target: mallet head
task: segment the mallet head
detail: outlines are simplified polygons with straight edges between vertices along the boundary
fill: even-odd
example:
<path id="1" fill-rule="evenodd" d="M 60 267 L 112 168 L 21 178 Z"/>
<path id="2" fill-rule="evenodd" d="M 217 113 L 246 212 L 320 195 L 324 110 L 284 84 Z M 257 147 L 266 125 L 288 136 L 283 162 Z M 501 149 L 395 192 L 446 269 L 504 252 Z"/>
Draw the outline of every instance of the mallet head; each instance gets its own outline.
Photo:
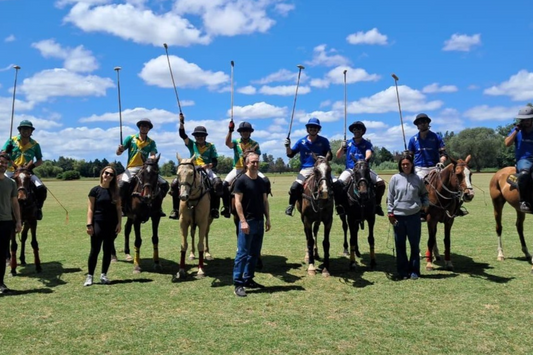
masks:
<path id="1" fill-rule="evenodd" d="M 343 72 L 345 76 L 347 72 L 347 69 L 346 68 Z"/>
<path id="2" fill-rule="evenodd" d="M 232 67 L 234 66 L 234 61 L 233 60 L 230 62 Z"/>
<path id="3" fill-rule="evenodd" d="M 16 70 L 22 69 L 21 68 L 21 67 L 17 65 L 15 65 L 12 67 Z"/>
<path id="4" fill-rule="evenodd" d="M 165 42 L 163 45 L 165 49 L 168 49 L 168 46 Z"/>
<path id="5" fill-rule="evenodd" d="M 304 66 L 299 64 L 299 65 L 296 66 L 301 70 L 306 68 Z"/>
<path id="6" fill-rule="evenodd" d="M 121 70 L 121 67 L 119 66 L 117 66 L 113 68 L 115 69 L 113 70 L 117 71 Z"/>
<path id="7" fill-rule="evenodd" d="M 394 79 L 394 80 L 398 81 L 399 79 L 393 72 L 392 76 Z"/>

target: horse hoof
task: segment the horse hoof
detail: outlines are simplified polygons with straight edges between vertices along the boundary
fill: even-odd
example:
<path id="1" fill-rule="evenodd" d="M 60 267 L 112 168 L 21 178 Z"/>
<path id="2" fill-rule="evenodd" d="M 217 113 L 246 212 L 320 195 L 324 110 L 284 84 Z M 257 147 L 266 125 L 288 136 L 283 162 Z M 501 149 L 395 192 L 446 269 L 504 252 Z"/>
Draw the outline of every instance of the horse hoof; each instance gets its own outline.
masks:
<path id="1" fill-rule="evenodd" d="M 214 260 L 213 256 L 210 254 L 206 254 L 204 258 L 205 260 L 210 261 Z"/>
<path id="2" fill-rule="evenodd" d="M 505 259 L 505 257 L 503 256 L 498 256 L 497 259 L 497 261 L 504 261 Z"/>
<path id="3" fill-rule="evenodd" d="M 314 276 L 316 275 L 316 271 L 314 270 L 308 270 L 307 272 L 309 276 Z"/>
<path id="4" fill-rule="evenodd" d="M 349 257 L 349 252 L 345 249 L 343 252 L 343 256 L 345 257 Z"/>
<path id="5" fill-rule="evenodd" d="M 10 273 L 11 276 L 13 277 L 17 276 L 17 272 L 14 270 L 13 269 Z"/>
<path id="6" fill-rule="evenodd" d="M 194 260 L 195 259 L 195 255 L 191 253 L 189 256 L 189 260 Z"/>
<path id="7" fill-rule="evenodd" d="M 433 266 L 426 266 L 426 271 L 434 271 L 434 270 Z"/>
<path id="8" fill-rule="evenodd" d="M 135 267 L 133 271 L 134 274 L 140 274 L 141 272 L 141 268 L 139 267 Z"/>
<path id="9" fill-rule="evenodd" d="M 20 263 L 21 266 L 25 266 L 28 264 L 26 262 L 21 260 Z"/>
<path id="10" fill-rule="evenodd" d="M 112 255 L 111 258 L 111 262 L 118 262 L 118 259 L 116 255 Z"/>
<path id="11" fill-rule="evenodd" d="M 133 257 L 129 254 L 126 254 L 125 259 L 127 261 L 133 261 Z"/>
<path id="12" fill-rule="evenodd" d="M 330 277 L 330 274 L 328 270 L 324 268 L 322 272 L 322 276 L 325 277 Z"/>
<path id="13" fill-rule="evenodd" d="M 196 276 L 198 278 L 204 278 L 205 276 L 205 271 L 204 273 L 203 269 L 199 269 Z"/>

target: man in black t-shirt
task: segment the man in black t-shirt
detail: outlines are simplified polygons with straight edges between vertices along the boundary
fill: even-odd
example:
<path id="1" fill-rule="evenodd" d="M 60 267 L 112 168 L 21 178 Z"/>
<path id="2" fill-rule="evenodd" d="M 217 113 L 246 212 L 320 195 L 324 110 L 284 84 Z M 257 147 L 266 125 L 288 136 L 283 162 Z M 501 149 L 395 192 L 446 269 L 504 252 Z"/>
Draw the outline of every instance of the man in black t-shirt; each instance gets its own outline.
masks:
<path id="1" fill-rule="evenodd" d="M 239 177 L 236 181 L 234 190 L 236 211 L 239 218 L 239 222 L 237 244 L 237 250 L 233 273 L 233 279 L 235 287 L 234 293 L 241 298 L 246 296 L 245 288 L 263 288 L 264 286 L 257 283 L 253 280 L 255 269 L 261 250 L 263 239 L 264 231 L 269 231 L 271 227 L 267 194 L 267 187 L 263 179 L 258 177 L 259 159 L 259 155 L 255 153 L 249 153 L 245 158 L 246 172 Z"/>

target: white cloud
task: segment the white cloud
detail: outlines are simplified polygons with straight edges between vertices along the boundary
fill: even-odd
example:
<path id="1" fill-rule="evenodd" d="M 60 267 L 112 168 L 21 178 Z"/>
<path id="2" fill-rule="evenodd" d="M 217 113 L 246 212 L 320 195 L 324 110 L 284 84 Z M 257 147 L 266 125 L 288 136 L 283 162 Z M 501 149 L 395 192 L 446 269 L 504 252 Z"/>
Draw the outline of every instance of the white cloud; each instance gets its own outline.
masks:
<path id="1" fill-rule="evenodd" d="M 499 121 L 506 121 L 511 122 L 517 114 L 519 107 L 504 107 L 502 106 L 490 107 L 487 105 L 479 105 L 481 106 L 476 106 L 464 112 L 464 116 L 468 118 L 473 121 L 486 121 L 490 120 Z"/>
<path id="2" fill-rule="evenodd" d="M 274 82 L 282 82 L 291 81 L 296 82 L 297 80 L 298 74 L 300 72 L 300 81 L 304 82 L 308 79 L 303 69 L 302 71 L 298 70 L 293 72 L 286 69 L 282 69 L 278 71 L 258 80 L 252 81 L 254 83 L 263 85 Z"/>
<path id="3" fill-rule="evenodd" d="M 296 89 L 296 85 L 282 86 L 269 86 L 265 85 L 259 89 L 259 93 L 267 95 L 273 95 L 286 96 L 295 95 Z M 311 91 L 310 87 L 306 86 L 299 86 L 298 91 L 298 95 L 305 95 Z"/>
<path id="4" fill-rule="evenodd" d="M 445 85 L 441 86 L 440 87 L 438 83 L 432 83 L 432 84 L 425 86 L 422 90 L 423 93 L 446 93 L 457 92 L 458 88 L 454 85 Z"/>
<path id="5" fill-rule="evenodd" d="M 252 105 L 242 106 L 234 106 L 234 118 L 253 119 L 278 118 L 286 115 L 287 111 L 287 107 L 278 107 L 268 104 L 264 102 L 259 102 Z M 228 109 L 228 116 L 230 111 Z"/>
<path id="6" fill-rule="evenodd" d="M 175 113 L 160 109 L 135 108 L 133 109 L 126 109 L 122 111 L 122 120 L 123 124 L 129 124 L 133 126 L 142 118 L 149 117 L 154 124 L 158 123 L 158 124 L 174 122 L 177 122 L 178 118 L 177 112 Z M 92 115 L 88 117 L 81 118 L 79 121 L 83 123 L 98 122 L 116 122 L 118 125 L 119 119 L 119 112 L 111 112 L 100 115 Z"/>
<path id="7" fill-rule="evenodd" d="M 373 29 L 366 32 L 360 31 L 356 33 L 348 35 L 346 39 L 348 43 L 355 45 L 363 44 L 376 45 L 386 45 L 388 44 L 386 35 L 381 34 L 377 28 L 373 28 Z"/>
<path id="8" fill-rule="evenodd" d="M 24 93 L 29 101 L 42 102 L 46 101 L 50 98 L 64 96 L 76 97 L 95 96 L 105 96 L 107 89 L 116 86 L 110 78 L 103 78 L 93 75 L 85 76 L 63 69 L 51 69 L 42 71 L 30 78 L 24 79 L 23 83 L 20 89 L 21 93 Z"/>
<path id="9" fill-rule="evenodd" d="M 176 87 L 187 88 L 198 88 L 204 86 L 214 89 L 223 84 L 229 82 L 229 76 L 223 72 L 219 71 L 215 72 L 203 69 L 194 63 L 190 63 L 179 57 L 170 54 L 169 58 L 173 72 Z M 139 75 L 147 84 L 167 88 L 172 88 L 173 86 L 169 73 L 167 60 L 166 56 L 162 55 L 147 62 L 144 66 Z"/>
<path id="10" fill-rule="evenodd" d="M 282 3 L 280 4 L 276 4 L 274 7 L 276 12 L 283 16 L 287 16 L 289 13 L 291 11 L 295 9 L 295 6 L 292 4 Z"/>
<path id="11" fill-rule="evenodd" d="M 250 85 L 243 87 L 237 89 L 236 91 L 239 93 L 247 95 L 252 95 L 256 94 L 257 90 L 256 88 Z"/>
<path id="12" fill-rule="evenodd" d="M 350 60 L 342 55 L 336 54 L 336 50 L 332 49 L 330 50 L 326 50 L 326 45 L 322 44 L 314 48 L 313 55 L 313 59 L 310 61 L 308 61 L 305 63 L 311 66 L 316 66 L 320 65 L 330 67 L 335 66 L 348 65 L 350 62 Z"/>
<path id="13" fill-rule="evenodd" d="M 472 48 L 472 47 L 481 45 L 481 35 L 477 34 L 470 36 L 462 34 L 453 34 L 450 39 L 449 39 L 444 42 L 445 44 L 443 51 L 460 51 L 469 52 Z"/>
<path id="14" fill-rule="evenodd" d="M 325 88 L 329 87 L 330 84 L 344 84 L 344 72 L 346 69 L 346 84 L 352 84 L 357 82 L 370 81 L 378 81 L 380 78 L 380 76 L 376 74 L 371 74 L 367 73 L 364 69 L 358 68 L 352 68 L 345 66 L 340 66 L 333 69 L 326 73 L 323 79 L 315 79 L 311 80 L 310 85 L 314 87 Z"/>
<path id="15" fill-rule="evenodd" d="M 324 126 L 324 123 L 333 122 L 338 121 L 341 117 L 345 117 L 343 115 L 341 116 L 338 111 L 312 111 L 314 112 L 307 113 L 303 115 L 299 115 L 298 121 L 302 123 L 307 123 L 310 118 L 318 118 L 320 121 L 322 126 Z"/>
<path id="16" fill-rule="evenodd" d="M 508 96 L 514 101 L 524 101 L 533 99 L 533 73 L 529 72 L 526 70 L 520 70 L 517 74 L 511 76 L 509 80 L 504 82 L 499 85 L 491 87 L 485 90 L 484 89 L 484 94 L 495 96 Z"/>
<path id="17" fill-rule="evenodd" d="M 52 38 L 47 40 L 43 40 L 39 42 L 32 43 L 32 47 L 37 48 L 41 53 L 44 58 L 58 58 L 64 60 L 64 67 L 70 71 L 75 72 L 91 72 L 99 68 L 95 57 L 93 56 L 91 51 L 85 49 L 83 45 L 78 46 L 75 48 L 63 47 L 54 40 Z"/>
<path id="18" fill-rule="evenodd" d="M 4 42 L 12 42 L 16 40 L 16 39 L 15 35 L 12 34 L 8 36 L 4 39 Z"/>

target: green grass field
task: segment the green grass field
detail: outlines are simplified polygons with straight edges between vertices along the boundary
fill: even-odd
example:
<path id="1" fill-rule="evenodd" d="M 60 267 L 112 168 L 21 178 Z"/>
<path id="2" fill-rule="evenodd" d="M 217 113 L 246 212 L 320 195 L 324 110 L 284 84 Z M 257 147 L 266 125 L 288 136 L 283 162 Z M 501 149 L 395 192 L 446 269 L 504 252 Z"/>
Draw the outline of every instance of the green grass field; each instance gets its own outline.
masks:
<path id="1" fill-rule="evenodd" d="M 376 270 L 368 269 L 368 246 L 364 233 L 360 240 L 360 249 L 363 254 L 356 271 L 348 271 L 348 260 L 342 256 L 342 231 L 340 221 L 336 217 L 331 236 L 331 277 L 308 276 L 304 262 L 305 240 L 300 218 L 284 216 L 288 189 L 293 179 L 289 176 L 272 176 L 274 195 L 271 199 L 272 230 L 266 234 L 263 249 L 265 268 L 255 276 L 257 281 L 267 286 L 266 290 L 248 292 L 248 298 L 234 297 L 231 274 L 236 245 L 233 225 L 230 219 L 215 220 L 212 229 L 210 247 L 215 260 L 207 262 L 205 279 L 195 279 L 195 262 L 187 261 L 190 277 L 185 281 L 172 284 L 171 279 L 178 269 L 180 240 L 177 221 L 163 219 L 160 228 L 160 255 L 164 271 L 154 273 L 151 260 L 152 250 L 149 225 L 143 225 L 144 242 L 141 251 L 143 273 L 133 275 L 133 265 L 122 257 L 123 235 L 118 236 L 116 243 L 120 261 L 112 264 L 109 273 L 112 284 L 83 287 L 87 265 L 89 238 L 85 232 L 87 193 L 96 181 L 46 181 L 48 188 L 68 211 L 68 222 L 65 211 L 50 193 L 44 208 L 44 219 L 38 227 L 43 273 L 35 274 L 31 249 L 28 242 L 27 266 L 18 268 L 19 276 L 6 278 L 6 283 L 15 294 L 0 297 L 0 354 L 13 354 L 328 354 L 530 354 L 533 344 L 528 325 L 533 318 L 529 292 L 533 278 L 530 265 L 522 253 L 514 226 L 515 213 L 507 206 L 504 211 L 504 241 L 506 261 L 496 262 L 497 241 L 488 186 L 491 174 L 474 174 L 476 198 L 467 206 L 471 214 L 455 222 L 452 238 L 452 256 L 455 272 L 441 270 L 442 263 L 436 263 L 437 271 L 427 272 L 422 261 L 422 277 L 415 281 L 392 281 L 391 276 L 395 270 L 392 232 L 386 218 L 379 217 L 376 226 L 376 249 L 378 266 Z M 531 217 L 526 219 L 526 236 L 532 241 Z M 171 203 L 168 197 L 164 204 L 165 211 L 170 213 Z M 442 252 L 442 225 L 437 239 Z M 427 231 L 423 229 L 422 250 L 427 240 Z"/>

